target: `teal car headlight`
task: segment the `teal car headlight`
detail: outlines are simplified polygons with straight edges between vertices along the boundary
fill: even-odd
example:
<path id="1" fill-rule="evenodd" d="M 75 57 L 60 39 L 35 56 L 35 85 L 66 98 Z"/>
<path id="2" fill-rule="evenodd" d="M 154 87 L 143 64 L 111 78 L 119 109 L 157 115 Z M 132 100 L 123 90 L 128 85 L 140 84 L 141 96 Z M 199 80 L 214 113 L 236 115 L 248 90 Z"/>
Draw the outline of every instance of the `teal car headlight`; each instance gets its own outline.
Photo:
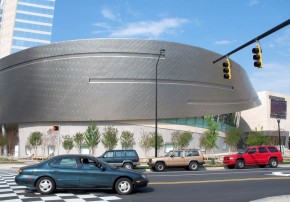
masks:
<path id="1" fill-rule="evenodd" d="M 142 176 L 142 178 L 146 179 L 148 177 L 144 174 L 140 175 Z"/>

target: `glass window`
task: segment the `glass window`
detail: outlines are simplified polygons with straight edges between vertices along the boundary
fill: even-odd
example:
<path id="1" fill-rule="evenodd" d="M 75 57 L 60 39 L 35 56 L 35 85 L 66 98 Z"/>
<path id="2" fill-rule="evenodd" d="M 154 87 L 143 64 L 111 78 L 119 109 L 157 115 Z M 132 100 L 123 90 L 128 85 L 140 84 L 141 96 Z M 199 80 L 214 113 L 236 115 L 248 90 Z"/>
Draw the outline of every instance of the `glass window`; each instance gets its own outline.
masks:
<path id="1" fill-rule="evenodd" d="M 28 38 L 42 40 L 50 41 L 51 39 L 51 35 L 50 35 L 35 33 L 20 31 L 16 31 L 18 30 L 14 31 L 14 36 L 19 37 Z"/>
<path id="2" fill-rule="evenodd" d="M 124 152 L 120 151 L 116 151 L 115 154 L 116 159 L 117 158 L 121 158 L 123 156 L 122 153 Z"/>
<path id="3" fill-rule="evenodd" d="M 25 47 L 29 48 L 27 47 L 33 47 L 48 44 L 46 43 L 36 42 L 30 41 L 26 41 L 15 39 L 13 39 L 13 46 L 18 46 Z"/>
<path id="4" fill-rule="evenodd" d="M 20 2 L 26 3 L 30 3 L 39 5 L 50 6 L 54 7 L 55 2 L 54 1 L 44 0 L 17 0 Z"/>
<path id="5" fill-rule="evenodd" d="M 48 154 L 50 155 L 54 154 L 55 150 L 55 147 L 50 145 L 49 147 L 48 145 Z"/>
<path id="6" fill-rule="evenodd" d="M 32 12 L 37 13 L 45 14 L 49 15 L 53 15 L 54 10 L 53 9 L 41 8 L 37 7 L 29 6 L 18 4 L 17 6 L 17 10 L 24 11 Z"/>
<path id="7" fill-rule="evenodd" d="M 174 152 L 172 151 L 170 151 L 164 156 L 168 157 L 174 155 Z"/>
<path id="8" fill-rule="evenodd" d="M 175 151 L 174 154 L 175 157 L 181 157 L 182 155 L 182 151 Z"/>
<path id="9" fill-rule="evenodd" d="M 268 152 L 266 148 L 264 147 L 258 147 L 259 154 L 260 153 L 267 153 Z"/>
<path id="10" fill-rule="evenodd" d="M 112 151 L 108 152 L 104 155 L 104 158 L 113 158 L 114 156 L 114 152 Z"/>
<path id="11" fill-rule="evenodd" d="M 186 118 L 178 118 L 177 120 L 177 124 L 186 125 Z"/>
<path id="12" fill-rule="evenodd" d="M 34 24 L 22 22 L 15 22 L 15 27 L 20 28 L 34 30 L 40 31 L 51 32 L 52 26 L 49 26 Z"/>
<path id="13" fill-rule="evenodd" d="M 278 150 L 276 147 L 268 147 L 268 148 L 271 153 L 275 153 L 279 151 Z"/>
<path id="14" fill-rule="evenodd" d="M 134 151 L 126 151 L 125 153 L 127 157 L 135 157 L 136 155 Z"/>
<path id="15" fill-rule="evenodd" d="M 88 158 L 81 158 L 80 161 L 81 164 L 84 165 L 86 164 L 88 166 L 82 166 L 83 169 L 87 169 L 100 168 L 101 166 L 102 165 L 98 162 L 92 159 Z"/>
<path id="16" fill-rule="evenodd" d="M 77 168 L 77 163 L 76 159 L 71 157 L 66 157 L 68 158 L 62 158 L 57 161 L 56 162 L 54 165 L 54 167 L 65 168 Z"/>
<path id="17" fill-rule="evenodd" d="M 31 155 L 31 147 L 29 146 L 25 146 L 25 151 L 26 155 Z"/>
<path id="18" fill-rule="evenodd" d="M 40 16 L 27 15 L 27 14 L 20 13 L 16 13 L 16 19 L 20 19 L 34 21 L 39 22 L 48 23 L 52 24 L 53 22 L 53 18 L 44 17 Z"/>
<path id="19" fill-rule="evenodd" d="M 185 151 L 185 156 L 193 156 L 193 152 L 191 151 Z"/>
<path id="20" fill-rule="evenodd" d="M 251 154 L 256 153 L 256 148 L 251 148 L 248 153 Z"/>
<path id="21" fill-rule="evenodd" d="M 190 151 L 185 151 L 185 156 L 199 156 L 199 154 L 197 150 L 188 150 Z"/>
<path id="22" fill-rule="evenodd" d="M 22 48 L 17 48 L 13 47 L 11 50 L 11 53 L 15 53 L 20 51 L 24 49 Z"/>

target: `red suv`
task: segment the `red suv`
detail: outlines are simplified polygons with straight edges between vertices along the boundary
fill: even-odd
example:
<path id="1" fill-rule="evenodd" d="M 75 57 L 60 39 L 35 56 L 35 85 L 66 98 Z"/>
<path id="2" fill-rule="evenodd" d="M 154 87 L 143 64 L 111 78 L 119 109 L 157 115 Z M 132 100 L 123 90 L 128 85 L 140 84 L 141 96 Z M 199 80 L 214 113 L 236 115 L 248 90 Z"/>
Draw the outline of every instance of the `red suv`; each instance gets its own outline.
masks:
<path id="1" fill-rule="evenodd" d="M 225 156 L 223 160 L 224 165 L 231 169 L 234 168 L 242 169 L 246 166 L 251 165 L 257 165 L 262 168 L 268 165 L 273 168 L 277 167 L 279 162 L 283 162 L 283 158 L 281 152 L 274 146 L 252 146 L 247 148 L 244 152 L 238 152 L 240 153 Z"/>

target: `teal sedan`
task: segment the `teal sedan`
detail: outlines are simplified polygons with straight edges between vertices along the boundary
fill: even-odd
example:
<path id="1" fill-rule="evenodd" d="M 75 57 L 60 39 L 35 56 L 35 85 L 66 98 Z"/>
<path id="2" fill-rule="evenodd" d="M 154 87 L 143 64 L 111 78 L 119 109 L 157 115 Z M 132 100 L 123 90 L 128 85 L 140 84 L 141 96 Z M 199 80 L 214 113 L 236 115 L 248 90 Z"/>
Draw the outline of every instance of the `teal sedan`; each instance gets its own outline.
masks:
<path id="1" fill-rule="evenodd" d="M 113 188 L 117 193 L 122 195 L 129 194 L 136 188 L 141 187 L 146 187 L 149 181 L 144 173 L 126 169 L 117 168 L 105 162 L 98 158 L 88 155 L 81 155 L 59 155 L 37 164 L 20 168 L 18 174 L 15 178 L 15 182 L 19 185 L 30 187 L 36 187 L 41 194 L 51 194 L 55 189 L 62 188 L 60 189 L 71 188 Z"/>

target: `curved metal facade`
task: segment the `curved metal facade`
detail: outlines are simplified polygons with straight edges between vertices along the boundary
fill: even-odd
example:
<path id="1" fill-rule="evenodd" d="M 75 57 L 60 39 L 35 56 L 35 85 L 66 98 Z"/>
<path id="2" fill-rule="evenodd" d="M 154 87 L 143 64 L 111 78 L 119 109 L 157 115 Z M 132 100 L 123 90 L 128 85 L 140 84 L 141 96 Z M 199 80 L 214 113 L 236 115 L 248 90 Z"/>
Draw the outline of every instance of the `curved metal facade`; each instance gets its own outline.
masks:
<path id="1" fill-rule="evenodd" d="M 87 40 L 69 41 L 31 48 L 8 56 L 0 60 L 0 123 L 13 123 L 63 121 L 91 121 L 136 120 L 155 119 L 155 69 L 160 49 L 165 48 L 165 57 L 160 58 L 158 66 L 158 118 L 168 118 L 189 117 L 220 114 L 244 110 L 260 105 L 258 98 L 244 70 L 236 63 L 232 61 L 232 80 L 223 80 L 222 61 L 214 65 L 212 61 L 221 56 L 219 54 L 203 49 L 187 45 L 169 42 L 148 40 L 122 39 L 93 39 Z"/>

